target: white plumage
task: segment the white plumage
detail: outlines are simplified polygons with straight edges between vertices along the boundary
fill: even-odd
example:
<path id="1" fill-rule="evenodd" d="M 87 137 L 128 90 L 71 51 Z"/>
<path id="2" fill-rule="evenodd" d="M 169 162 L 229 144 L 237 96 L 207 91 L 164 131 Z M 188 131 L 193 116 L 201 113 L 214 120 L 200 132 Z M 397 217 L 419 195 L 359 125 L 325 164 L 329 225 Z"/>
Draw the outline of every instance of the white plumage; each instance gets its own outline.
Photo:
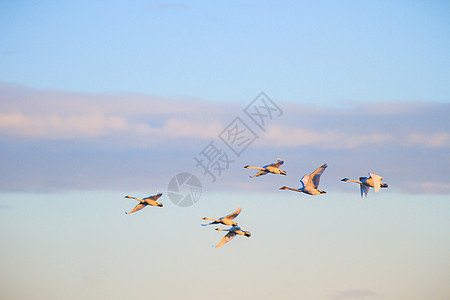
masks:
<path id="1" fill-rule="evenodd" d="M 234 219 L 238 216 L 241 211 L 241 207 L 238 207 L 237 210 L 230 214 L 226 216 L 217 219 L 205 217 L 204 216 L 203 220 L 209 220 L 213 221 L 213 222 L 206 224 L 202 224 L 202 226 L 205 226 L 215 224 L 221 224 L 231 226 L 237 226 L 237 223 L 234 221 L 232 220 Z"/>
<path id="2" fill-rule="evenodd" d="M 369 190 L 370 187 L 374 188 L 376 193 L 377 192 L 378 192 L 380 188 L 387 188 L 388 186 L 387 184 L 383 184 L 382 181 L 383 177 L 380 176 L 373 173 L 369 173 L 369 177 L 360 177 L 359 180 L 354 180 L 346 178 L 344 178 L 340 181 L 349 182 L 354 182 L 359 184 L 360 188 L 361 198 L 363 198 L 363 196 L 367 197 Z"/>
<path id="3" fill-rule="evenodd" d="M 305 174 L 300 181 L 302 185 L 302 187 L 298 188 L 298 189 L 286 187 L 286 186 L 281 187 L 280 190 L 290 190 L 294 191 L 301 192 L 311 195 L 315 195 L 327 193 L 324 191 L 318 190 L 318 188 L 320 181 L 320 177 L 324 171 L 327 167 L 327 164 L 324 164 L 321 166 L 312 173 L 309 175 Z"/>
<path id="4" fill-rule="evenodd" d="M 232 239 L 237 235 L 243 235 L 247 237 L 251 237 L 251 233 L 247 230 L 240 227 L 234 226 L 229 229 L 226 229 L 216 228 L 217 231 L 229 231 L 215 247 L 218 248 Z"/>
<path id="5" fill-rule="evenodd" d="M 155 195 L 151 196 L 141 199 L 126 195 L 125 198 L 132 199 L 136 200 L 140 202 L 134 209 L 127 213 L 126 211 L 126 214 L 130 214 L 140 210 L 147 206 L 147 205 L 156 206 L 162 207 L 164 205 L 161 203 L 156 201 L 162 196 L 162 193 L 158 193 Z"/>
<path id="6" fill-rule="evenodd" d="M 258 173 L 253 176 L 250 176 L 250 178 L 256 177 L 264 175 L 268 173 L 279 174 L 286 175 L 286 172 L 279 169 L 279 168 L 284 162 L 283 160 L 279 159 L 278 158 L 277 162 L 261 167 L 255 167 L 247 165 L 243 168 L 260 170 Z"/>

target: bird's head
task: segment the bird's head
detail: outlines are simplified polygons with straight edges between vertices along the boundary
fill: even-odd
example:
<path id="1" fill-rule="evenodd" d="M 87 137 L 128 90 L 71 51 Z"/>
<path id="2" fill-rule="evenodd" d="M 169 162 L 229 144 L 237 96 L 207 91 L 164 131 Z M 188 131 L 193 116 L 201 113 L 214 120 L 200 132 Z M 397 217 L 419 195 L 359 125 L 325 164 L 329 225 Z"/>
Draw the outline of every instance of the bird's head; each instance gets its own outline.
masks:
<path id="1" fill-rule="evenodd" d="M 344 178 L 340 180 L 343 181 L 345 182 L 349 180 L 348 178 Z"/>
<path id="2" fill-rule="evenodd" d="M 250 232 L 246 232 L 243 234 L 247 237 L 250 237 L 251 235 L 251 233 Z"/>
<path id="3" fill-rule="evenodd" d="M 159 208 L 160 207 L 163 207 L 163 204 L 162 203 L 158 203 Z"/>
<path id="4" fill-rule="evenodd" d="M 219 228 L 214 229 L 218 231 L 223 231 L 223 229 Z"/>
<path id="5" fill-rule="evenodd" d="M 245 167 L 244 165 L 244 168 L 248 168 L 249 166 L 250 165 L 246 165 Z"/>
<path id="6" fill-rule="evenodd" d="M 278 189 L 282 190 L 286 190 L 287 188 L 288 187 L 284 186 Z"/>

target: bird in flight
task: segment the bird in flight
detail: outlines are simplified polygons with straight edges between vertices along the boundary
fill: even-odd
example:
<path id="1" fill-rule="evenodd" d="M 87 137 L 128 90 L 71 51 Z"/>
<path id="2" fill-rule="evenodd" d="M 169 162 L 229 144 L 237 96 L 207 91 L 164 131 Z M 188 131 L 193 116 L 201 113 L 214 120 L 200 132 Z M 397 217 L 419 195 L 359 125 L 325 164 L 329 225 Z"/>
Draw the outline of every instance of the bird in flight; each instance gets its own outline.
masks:
<path id="1" fill-rule="evenodd" d="M 366 198 L 367 197 L 369 190 L 370 187 L 374 188 L 376 193 L 377 192 L 378 192 L 380 188 L 388 188 L 388 185 L 383 183 L 382 182 L 383 177 L 380 176 L 372 173 L 369 173 L 369 177 L 360 177 L 359 180 L 353 180 L 346 178 L 344 178 L 340 181 L 349 182 L 354 182 L 360 184 L 360 188 L 361 198 L 363 198 L 363 194 Z"/>
<path id="2" fill-rule="evenodd" d="M 302 187 L 298 188 L 298 189 L 286 187 L 286 186 L 281 187 L 280 190 L 290 190 L 294 191 L 301 192 L 311 195 L 325 194 L 327 192 L 319 190 L 318 187 L 320 182 L 320 178 L 322 174 L 327 167 L 327 164 L 324 164 L 321 166 L 312 173 L 309 175 L 305 174 L 300 181 L 302 185 Z"/>
<path id="3" fill-rule="evenodd" d="M 134 209 L 127 213 L 127 212 L 124 213 L 129 214 L 130 214 L 140 210 L 147 206 L 147 205 L 156 206 L 162 207 L 164 205 L 161 203 L 156 201 L 162 196 L 162 193 L 159 192 L 155 195 L 151 196 L 141 199 L 126 195 L 125 198 L 133 199 L 138 201 L 140 202 Z"/>
<path id="4" fill-rule="evenodd" d="M 205 226 L 215 224 L 221 224 L 231 226 L 237 226 L 237 223 L 234 221 L 233 220 L 239 215 L 241 211 L 241 207 L 238 207 L 237 210 L 230 214 L 226 216 L 217 219 L 205 217 L 204 216 L 203 220 L 209 220 L 213 221 L 213 222 L 206 224 L 202 224 L 202 226 Z"/>
<path id="5" fill-rule="evenodd" d="M 283 165 L 284 161 L 280 159 L 277 159 L 277 162 L 272 164 L 266 165 L 262 167 L 255 167 L 247 165 L 243 168 L 260 170 L 258 173 L 253 176 L 250 176 L 250 178 L 256 177 L 267 174 L 268 173 L 279 174 L 286 175 L 286 172 L 279 169 L 280 166 Z"/>
<path id="6" fill-rule="evenodd" d="M 217 231 L 229 231 L 215 247 L 218 248 L 220 247 L 232 239 L 237 235 L 243 235 L 250 238 L 251 234 L 249 231 L 237 226 L 234 226 L 229 229 L 216 228 Z"/>

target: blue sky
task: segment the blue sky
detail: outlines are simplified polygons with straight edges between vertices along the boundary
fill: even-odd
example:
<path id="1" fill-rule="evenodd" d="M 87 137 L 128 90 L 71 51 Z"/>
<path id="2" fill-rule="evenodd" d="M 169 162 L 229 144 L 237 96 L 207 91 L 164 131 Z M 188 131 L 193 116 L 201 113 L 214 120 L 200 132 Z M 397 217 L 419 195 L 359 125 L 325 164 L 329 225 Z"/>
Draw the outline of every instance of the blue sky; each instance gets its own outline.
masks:
<path id="1" fill-rule="evenodd" d="M 450 154 L 449 25 L 449 3 L 445 1 L 319 1 L 314 3 L 281 1 L 106 2 L 3 1 L 0 5 L 0 217 L 0 237 L 3 243 L 0 265 L 0 299 L 181 299 L 239 298 L 246 299 L 446 299 L 450 296 L 449 234 Z M 190 172 L 198 176 L 203 186 L 202 198 L 190 208 L 176 207 L 167 196 L 167 183 L 178 172 Z M 243 208 L 237 222 L 252 232 L 252 238 L 239 237 L 219 249 L 212 248 L 224 234 L 201 226 L 203 216 L 218 217 L 234 211 L 239 205 Z M 211 141 L 234 160 L 214 184 L 193 161 Z M 259 136 L 238 158 L 225 144 L 218 135 L 238 116 Z M 283 112 L 259 129 L 243 110 L 263 90 Z M 284 185 L 298 187 L 300 178 L 325 163 L 329 163 L 319 186 L 328 193 L 316 197 L 277 189 Z M 382 175 L 389 187 L 360 200 L 358 185 L 340 182 L 342 177 L 357 178 L 370 172 Z M 275 161 L 279 157 L 285 160 L 286 177 L 271 175 L 249 179 L 253 172 L 242 168 L 247 164 L 261 166 Z M 142 198 L 161 190 L 164 208 L 148 207 L 132 215 L 124 215 L 137 204 L 122 197 L 128 194 Z"/>
<path id="2" fill-rule="evenodd" d="M 449 5 L 444 1 L 383 1 L 376 4 L 366 1 L 315 2 L 261 2 L 229 1 L 204 3 L 203 1 L 185 2 L 100 2 L 93 3 L 89 1 L 58 3 L 48 1 L 38 4 L 25 2 L 3 2 L 0 38 L 2 45 L 2 81 L 35 87 L 90 92 L 138 92 L 163 96 L 189 97 L 217 101 L 246 101 L 264 89 L 267 93 L 288 101 L 315 102 L 332 102 L 341 100 L 374 101 L 448 101 L 448 17 Z"/>

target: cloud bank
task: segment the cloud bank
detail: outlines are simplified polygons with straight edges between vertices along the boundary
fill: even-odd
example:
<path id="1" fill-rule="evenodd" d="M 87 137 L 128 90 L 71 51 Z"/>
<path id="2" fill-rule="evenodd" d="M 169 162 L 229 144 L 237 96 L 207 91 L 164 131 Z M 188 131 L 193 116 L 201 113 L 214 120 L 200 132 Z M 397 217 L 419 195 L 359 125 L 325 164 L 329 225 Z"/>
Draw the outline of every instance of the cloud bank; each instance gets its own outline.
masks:
<path id="1" fill-rule="evenodd" d="M 450 113 L 450 105 L 444 103 L 422 102 L 398 103 L 378 102 L 338 103 L 332 107 L 322 107 L 311 105 L 276 101 L 285 113 L 263 130 L 258 129 L 242 112 L 247 103 L 241 105 L 220 103 L 195 99 L 167 99 L 147 95 L 125 94 L 89 94 L 47 90 L 37 90 L 25 87 L 0 84 L 0 136 L 2 165 L 12 170 L 0 182 L 0 189 L 100 188 L 106 189 L 119 186 L 143 186 L 145 182 L 159 180 L 164 172 L 167 177 L 181 167 L 193 169 L 193 157 L 211 141 L 215 141 L 226 150 L 226 145 L 220 144 L 218 136 L 236 116 L 241 116 L 259 137 L 246 151 L 242 157 L 235 157 L 236 165 L 228 172 L 235 175 L 240 171 L 240 159 L 262 164 L 269 163 L 278 157 L 289 159 L 291 168 L 308 171 L 314 166 L 305 166 L 305 157 L 309 157 L 316 165 L 326 162 L 337 169 L 327 171 L 331 176 L 360 177 L 375 169 L 404 191 L 419 193 L 450 193 L 449 177 L 445 171 L 449 166 L 450 127 L 447 117 Z M 239 182 L 231 176 L 229 180 L 223 180 L 223 184 L 239 187 Z M 159 171 L 158 175 L 144 170 L 147 165 L 156 166 Z M 123 171 L 124 167 L 136 170 L 132 175 Z"/>

